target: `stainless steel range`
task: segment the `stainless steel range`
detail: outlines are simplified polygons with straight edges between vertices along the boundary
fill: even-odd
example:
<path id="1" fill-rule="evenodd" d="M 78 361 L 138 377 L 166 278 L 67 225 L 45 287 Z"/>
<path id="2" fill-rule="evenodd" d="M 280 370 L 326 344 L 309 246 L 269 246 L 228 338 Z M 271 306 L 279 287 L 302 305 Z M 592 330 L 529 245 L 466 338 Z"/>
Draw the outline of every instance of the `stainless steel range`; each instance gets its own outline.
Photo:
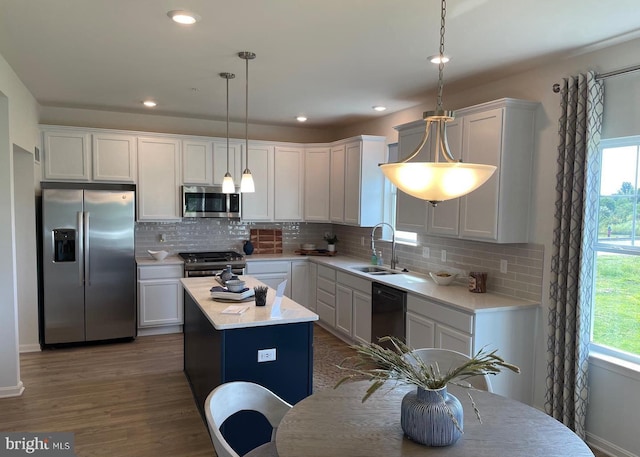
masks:
<path id="1" fill-rule="evenodd" d="M 235 251 L 211 251 L 209 252 L 189 252 L 179 253 L 180 257 L 184 260 L 184 277 L 216 276 L 228 266 L 231 266 L 233 273 L 237 275 L 244 274 L 244 270 L 246 266 L 245 256 Z"/>

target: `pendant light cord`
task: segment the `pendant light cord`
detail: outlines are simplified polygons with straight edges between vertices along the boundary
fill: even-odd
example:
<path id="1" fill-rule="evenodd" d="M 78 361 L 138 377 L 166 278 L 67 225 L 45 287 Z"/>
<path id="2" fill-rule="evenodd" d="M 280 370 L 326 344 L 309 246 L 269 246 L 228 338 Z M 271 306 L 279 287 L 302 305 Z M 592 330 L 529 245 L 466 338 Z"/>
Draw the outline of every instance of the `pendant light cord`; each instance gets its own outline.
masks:
<path id="1" fill-rule="evenodd" d="M 246 62 L 245 73 L 245 145 L 246 165 L 246 169 L 249 170 L 249 164 L 248 143 L 248 110 L 249 106 L 248 99 L 248 89 L 249 91 L 248 74 L 249 60 L 248 58 L 244 61 Z"/>
<path id="2" fill-rule="evenodd" d="M 443 107 L 442 101 L 443 85 L 443 79 L 444 65 L 443 58 L 445 50 L 445 44 L 444 40 L 445 34 L 445 27 L 446 5 L 446 0 L 442 0 L 441 5 L 441 15 L 440 38 L 440 44 L 439 49 L 440 57 L 438 79 L 438 87 L 437 100 L 436 111 L 442 111 Z"/>
<path id="3" fill-rule="evenodd" d="M 229 173 L 229 79 L 227 76 L 226 83 L 226 124 L 227 152 L 227 173 Z"/>

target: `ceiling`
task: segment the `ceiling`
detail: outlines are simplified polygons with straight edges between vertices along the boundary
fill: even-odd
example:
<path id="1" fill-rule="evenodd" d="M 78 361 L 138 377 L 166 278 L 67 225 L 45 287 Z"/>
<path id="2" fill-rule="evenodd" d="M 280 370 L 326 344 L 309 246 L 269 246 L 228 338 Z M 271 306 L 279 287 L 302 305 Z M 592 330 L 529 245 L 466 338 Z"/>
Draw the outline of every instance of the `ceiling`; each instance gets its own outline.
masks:
<path id="1" fill-rule="evenodd" d="M 438 52 L 440 1 L 432 0 L 0 0 L 0 52 L 41 105 L 129 112 L 150 112 L 140 103 L 149 97 L 159 103 L 152 113 L 188 117 L 221 120 L 226 116 L 225 81 L 217 75 L 223 71 L 237 74 L 230 82 L 230 116 L 233 122 L 245 120 L 245 61 L 236 56 L 239 51 L 254 51 L 258 57 L 249 64 L 249 122 L 297 126 L 296 115 L 305 114 L 309 119 L 305 126 L 322 128 L 357 122 L 424 103 L 425 93 L 436 87 L 438 69 L 425 58 Z M 445 49 L 453 60 L 446 66 L 444 102 L 446 109 L 446 82 L 501 75 L 579 52 L 586 46 L 593 48 L 640 36 L 638 0 L 448 0 Z M 202 19 L 193 26 L 178 25 L 168 18 L 167 11 L 184 8 L 198 13 Z M 373 111 L 374 104 L 389 107 L 385 114 Z"/>

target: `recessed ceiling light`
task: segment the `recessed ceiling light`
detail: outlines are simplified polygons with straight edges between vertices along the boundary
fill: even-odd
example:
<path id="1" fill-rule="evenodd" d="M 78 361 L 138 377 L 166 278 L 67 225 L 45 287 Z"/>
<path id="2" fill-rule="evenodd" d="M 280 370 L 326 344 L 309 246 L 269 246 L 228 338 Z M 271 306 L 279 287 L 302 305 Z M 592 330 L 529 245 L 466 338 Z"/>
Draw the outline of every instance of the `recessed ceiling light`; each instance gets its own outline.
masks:
<path id="1" fill-rule="evenodd" d="M 450 57 L 445 55 L 434 55 L 427 57 L 430 62 L 435 64 L 446 63 L 450 61 Z"/>
<path id="2" fill-rule="evenodd" d="M 304 122 L 307 121 L 307 117 L 303 116 L 298 116 L 297 115 L 296 120 L 300 122 Z"/>
<path id="3" fill-rule="evenodd" d="M 186 25 L 190 25 L 195 23 L 200 20 L 200 16 L 196 14 L 189 11 L 183 10 L 172 10 L 166 14 L 174 21 L 178 23 Z"/>
<path id="4" fill-rule="evenodd" d="M 147 101 L 143 101 L 144 106 L 151 108 L 156 107 L 157 105 L 157 103 L 151 100 L 145 100 Z"/>
<path id="5" fill-rule="evenodd" d="M 381 112 L 386 110 L 387 108 L 384 106 L 378 105 L 371 107 L 376 111 Z"/>

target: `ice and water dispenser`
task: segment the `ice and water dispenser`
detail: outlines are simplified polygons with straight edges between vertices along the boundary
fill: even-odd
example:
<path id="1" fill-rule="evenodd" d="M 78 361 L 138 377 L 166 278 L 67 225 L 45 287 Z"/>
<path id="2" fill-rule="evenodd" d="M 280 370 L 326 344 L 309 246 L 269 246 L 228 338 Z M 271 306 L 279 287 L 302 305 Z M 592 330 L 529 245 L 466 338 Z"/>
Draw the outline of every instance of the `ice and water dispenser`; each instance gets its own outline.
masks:
<path id="1" fill-rule="evenodd" d="M 54 255 L 54 262 L 76 262 L 76 229 L 53 229 Z"/>

